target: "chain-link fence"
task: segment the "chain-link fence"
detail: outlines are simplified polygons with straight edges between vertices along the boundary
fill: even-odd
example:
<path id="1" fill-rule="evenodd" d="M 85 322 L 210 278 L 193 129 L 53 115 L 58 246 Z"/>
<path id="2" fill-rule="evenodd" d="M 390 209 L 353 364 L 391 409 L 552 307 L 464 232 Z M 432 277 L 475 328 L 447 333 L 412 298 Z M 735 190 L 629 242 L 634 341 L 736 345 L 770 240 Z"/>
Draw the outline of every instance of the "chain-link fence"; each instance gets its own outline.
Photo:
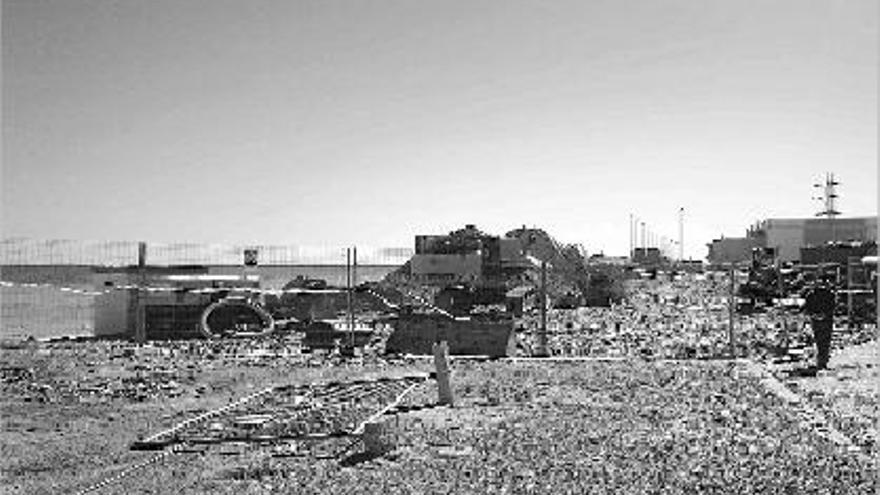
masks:
<path id="1" fill-rule="evenodd" d="M 131 241 L 42 240 L 16 238 L 0 240 L 0 337 L 19 336 L 49 337 L 64 335 L 87 335 L 93 332 L 95 296 L 108 289 L 96 283 L 96 272 L 135 267 L 139 260 L 139 243 Z M 247 267 L 248 274 L 259 276 L 261 289 L 278 289 L 298 277 L 325 280 L 330 286 L 344 286 L 346 282 L 347 247 L 243 244 L 235 245 L 183 243 L 146 243 L 145 264 L 152 267 L 198 267 L 200 273 L 212 275 L 239 275 L 244 272 L 245 250 L 256 254 L 256 266 Z M 412 254 L 412 249 L 357 246 L 357 282 L 367 282 L 380 280 L 406 262 Z"/>
<path id="2" fill-rule="evenodd" d="M 320 246 L 240 244 L 156 243 L 148 242 L 146 246 L 146 264 L 164 266 L 180 265 L 238 266 L 243 264 L 245 250 L 256 251 L 258 265 L 275 266 L 304 265 L 345 265 L 347 246 L 324 245 Z M 86 266 L 125 266 L 138 264 L 139 241 L 127 241 L 37 240 L 24 238 L 10 238 L 0 241 L 0 266 L 26 265 L 31 266 L 75 265 Z M 362 265 L 398 266 L 406 262 L 413 253 L 412 248 L 394 248 L 357 245 L 357 262 Z"/>

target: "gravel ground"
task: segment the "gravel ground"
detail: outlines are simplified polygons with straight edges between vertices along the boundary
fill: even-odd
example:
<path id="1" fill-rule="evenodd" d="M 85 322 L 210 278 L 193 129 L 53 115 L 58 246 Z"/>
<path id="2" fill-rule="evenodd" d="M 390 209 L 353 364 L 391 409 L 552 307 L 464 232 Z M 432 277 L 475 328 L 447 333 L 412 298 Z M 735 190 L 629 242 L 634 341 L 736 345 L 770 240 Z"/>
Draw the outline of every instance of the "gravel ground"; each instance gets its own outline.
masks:
<path id="1" fill-rule="evenodd" d="M 842 432 L 869 455 L 880 456 L 880 367 L 880 344 L 876 340 L 834 352 L 830 360 L 828 370 L 820 372 L 817 377 L 792 377 L 788 372 L 791 366 L 771 366 L 775 376 L 784 382 L 789 388 L 802 396 L 825 415 L 835 427 Z"/>
<path id="2" fill-rule="evenodd" d="M 655 362 L 632 360 L 609 362 L 477 362 L 461 360 L 453 362 L 457 406 L 387 417 L 387 425 L 397 433 L 397 450 L 376 459 L 359 452 L 357 443 L 346 453 L 344 441 L 295 446 L 304 456 L 273 457 L 269 448 L 246 449 L 237 455 L 208 454 L 179 454 L 107 488 L 112 493 L 530 493 L 874 493 L 879 479 L 875 468 L 800 425 L 791 411 L 739 365 L 731 362 Z"/>
<path id="3" fill-rule="evenodd" d="M 515 360 L 488 361 L 452 360 L 456 406 L 385 416 L 385 424 L 396 437 L 397 449 L 381 457 L 367 455 L 349 438 L 271 446 L 226 444 L 169 456 L 103 488 L 100 493 L 543 493 L 877 493 L 879 466 L 833 443 L 772 392 L 743 363 L 713 359 L 726 354 L 726 316 L 719 298 L 725 286 L 704 281 L 640 282 L 632 305 L 551 313 L 551 345 L 555 355 L 605 356 L 616 360 L 547 361 Z M 156 453 L 129 451 L 133 441 L 271 385 L 345 380 L 432 370 L 431 360 L 386 360 L 370 357 L 352 362 L 321 354 L 302 356 L 292 342 L 239 340 L 212 342 L 176 342 L 139 346 L 110 342 L 27 343 L 16 349 L 0 349 L 0 419 L 0 472 L 5 493 L 71 493 L 151 459 Z M 836 428 L 876 459 L 878 395 L 877 344 L 863 344 L 871 329 L 837 335 L 830 370 L 815 378 L 786 379 L 783 367 L 770 368 L 787 387 L 807 399 Z M 741 319 L 739 356 L 757 360 L 779 344 L 779 315 L 765 314 Z M 422 385 L 403 405 L 420 405 L 436 400 L 435 390 Z M 787 315 L 796 325 L 790 344 L 807 345 L 801 320 Z M 532 335 L 523 332 L 520 343 L 528 349 Z"/>
<path id="4" fill-rule="evenodd" d="M 268 343 L 233 341 L 216 343 L 178 342 L 139 346 L 116 342 L 89 342 L 46 344 L 32 343 L 20 349 L 1 349 L 0 356 L 3 372 L 0 382 L 0 476 L 4 493 L 28 494 L 41 493 L 71 493 L 151 457 L 154 453 L 129 451 L 130 442 L 274 384 L 296 384 L 430 371 L 427 363 L 400 362 L 393 364 L 378 360 L 349 364 L 325 357 L 296 355 L 278 358 L 267 354 L 244 358 Z M 164 469 L 150 469 L 148 478 L 135 478 L 149 487 L 152 479 L 164 479 Z M 153 494 L 174 491 L 167 485 Z M 118 489 L 108 487 L 104 493 L 118 493 Z"/>

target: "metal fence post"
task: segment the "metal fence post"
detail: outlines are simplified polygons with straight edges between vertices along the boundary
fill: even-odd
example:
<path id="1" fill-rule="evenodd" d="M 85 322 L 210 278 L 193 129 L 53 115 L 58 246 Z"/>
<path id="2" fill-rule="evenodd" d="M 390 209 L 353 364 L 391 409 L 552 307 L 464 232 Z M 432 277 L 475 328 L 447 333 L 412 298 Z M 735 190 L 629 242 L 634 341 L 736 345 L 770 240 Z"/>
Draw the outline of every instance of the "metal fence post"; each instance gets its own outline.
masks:
<path id="1" fill-rule="evenodd" d="M 730 273 L 730 290 L 728 307 L 729 311 L 728 333 L 730 353 L 731 358 L 736 358 L 734 329 L 736 305 L 736 268 L 731 264 Z"/>

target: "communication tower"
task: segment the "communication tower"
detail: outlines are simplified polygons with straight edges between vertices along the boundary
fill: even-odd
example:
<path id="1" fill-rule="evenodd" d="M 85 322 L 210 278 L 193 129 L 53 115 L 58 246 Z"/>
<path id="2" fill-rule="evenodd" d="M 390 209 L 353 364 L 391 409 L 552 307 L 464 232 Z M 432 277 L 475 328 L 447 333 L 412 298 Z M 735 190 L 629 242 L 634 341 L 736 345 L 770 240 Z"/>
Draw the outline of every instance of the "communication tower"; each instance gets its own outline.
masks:
<path id="1" fill-rule="evenodd" d="M 836 192 L 836 186 L 840 184 L 835 178 L 833 173 L 826 173 L 824 185 L 820 183 L 814 184 L 814 188 L 822 189 L 822 196 L 812 198 L 815 200 L 822 201 L 824 209 L 816 214 L 816 216 L 827 218 L 830 224 L 831 234 L 831 239 L 833 243 L 837 242 L 836 226 L 834 220 L 836 216 L 840 215 L 840 211 L 836 210 L 836 200 L 838 196 Z"/>
<path id="2" fill-rule="evenodd" d="M 841 213 L 836 208 L 836 199 L 838 196 L 836 192 L 836 186 L 840 184 L 835 178 L 833 173 L 827 173 L 824 184 L 815 183 L 813 188 L 822 189 L 822 196 L 812 198 L 823 202 L 824 209 L 816 214 L 816 216 L 823 216 L 827 218 L 832 219 Z"/>

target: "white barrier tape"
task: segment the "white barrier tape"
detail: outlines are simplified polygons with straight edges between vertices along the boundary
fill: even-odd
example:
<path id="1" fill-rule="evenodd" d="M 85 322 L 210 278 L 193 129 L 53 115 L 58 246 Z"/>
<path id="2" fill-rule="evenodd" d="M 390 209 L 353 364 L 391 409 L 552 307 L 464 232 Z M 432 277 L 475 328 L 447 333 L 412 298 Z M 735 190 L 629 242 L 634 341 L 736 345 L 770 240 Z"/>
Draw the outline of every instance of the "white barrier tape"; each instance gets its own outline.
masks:
<path id="1" fill-rule="evenodd" d="M 129 475 L 138 470 L 145 468 L 162 460 L 169 456 L 169 455 L 177 453 L 175 448 L 170 450 L 161 452 L 146 460 L 123 469 L 123 470 L 85 489 L 76 492 L 76 495 L 83 495 L 100 489 Z"/>
<path id="2" fill-rule="evenodd" d="M 375 421 L 384 415 L 390 410 L 397 406 L 402 400 L 408 394 L 420 384 L 420 382 L 416 382 L 409 386 L 395 397 L 392 401 L 368 418 L 360 423 L 352 432 L 353 435 L 362 435 L 367 424 Z"/>
<path id="3" fill-rule="evenodd" d="M 136 285 L 118 285 L 100 290 L 90 290 L 49 284 L 21 283 L 6 281 L 0 281 L 0 287 L 45 288 L 53 288 L 66 293 L 71 293 L 88 296 L 98 296 L 118 290 L 126 291 L 140 289 L 149 292 L 171 292 L 205 294 L 238 292 L 273 295 L 296 294 L 346 294 L 346 289 L 302 289 L 298 288 L 288 289 L 263 289 L 251 287 L 221 287 L 187 288 L 160 286 L 152 286 L 140 287 Z M 393 303 L 383 296 L 368 288 L 366 293 L 378 299 L 385 305 L 391 308 L 397 308 L 400 306 Z M 443 310 L 432 305 L 417 295 L 415 298 L 423 304 L 444 314 L 448 314 Z"/>
<path id="4" fill-rule="evenodd" d="M 260 396 L 273 391 L 277 388 L 273 387 L 268 387 L 245 397 L 227 405 L 214 410 L 203 413 L 201 415 L 185 420 L 169 429 L 157 433 L 145 439 L 144 442 L 152 442 L 174 433 L 187 426 L 200 422 L 227 411 L 233 408 L 238 407 Z"/>

